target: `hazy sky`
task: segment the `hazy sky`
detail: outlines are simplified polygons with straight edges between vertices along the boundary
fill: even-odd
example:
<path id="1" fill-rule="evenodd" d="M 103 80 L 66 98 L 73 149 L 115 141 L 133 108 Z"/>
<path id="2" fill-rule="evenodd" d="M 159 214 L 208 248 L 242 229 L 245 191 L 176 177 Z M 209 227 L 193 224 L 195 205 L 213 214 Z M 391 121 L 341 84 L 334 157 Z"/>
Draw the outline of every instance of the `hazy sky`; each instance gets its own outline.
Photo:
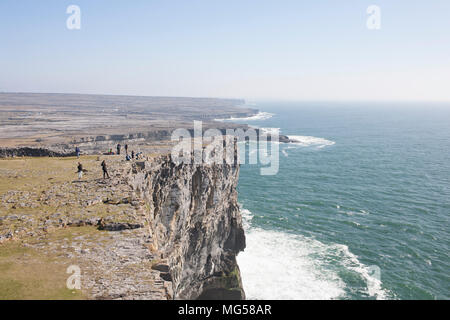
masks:
<path id="1" fill-rule="evenodd" d="M 290 1 L 278 0 L 131 0 L 71 0 L 0 0 L 0 91 L 67 92 L 174 96 L 201 96 L 311 100 L 450 100 L 450 0 L 294 0 Z M 81 7 L 81 30 L 70 30 L 66 28 L 67 8 L 71 3 Z M 369 30 L 366 25 L 368 6 L 373 4 L 381 7 L 381 30 Z"/>

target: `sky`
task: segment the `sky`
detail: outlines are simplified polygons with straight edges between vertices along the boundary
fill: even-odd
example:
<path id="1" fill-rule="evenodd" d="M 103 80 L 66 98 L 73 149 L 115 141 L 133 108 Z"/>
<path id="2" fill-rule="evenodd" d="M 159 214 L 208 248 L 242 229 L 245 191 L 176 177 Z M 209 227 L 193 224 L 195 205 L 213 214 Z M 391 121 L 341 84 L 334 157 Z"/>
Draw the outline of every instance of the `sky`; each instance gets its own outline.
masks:
<path id="1" fill-rule="evenodd" d="M 94 0 L 0 0 L 0 92 L 60 92 L 162 96 L 225 97 L 251 99 L 369 101 L 450 101 L 450 1 L 446 0 L 290 0 Z M 81 30 L 69 30 L 65 24 L 69 16 L 66 12 L 68 5 L 78 5 L 81 11 Z M 380 29 L 372 30 L 367 27 L 367 9 L 371 4 L 380 7 Z"/>

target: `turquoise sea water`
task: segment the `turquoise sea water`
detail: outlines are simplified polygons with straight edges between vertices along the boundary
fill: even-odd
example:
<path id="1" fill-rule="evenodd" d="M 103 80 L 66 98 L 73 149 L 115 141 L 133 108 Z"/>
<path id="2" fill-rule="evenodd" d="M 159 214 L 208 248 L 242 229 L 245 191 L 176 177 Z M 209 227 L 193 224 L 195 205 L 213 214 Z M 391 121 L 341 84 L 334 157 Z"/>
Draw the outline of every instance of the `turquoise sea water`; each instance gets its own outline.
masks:
<path id="1" fill-rule="evenodd" d="M 436 104 L 281 103 L 267 102 L 257 104 L 257 109 L 275 114 L 270 118 L 263 120 L 244 120 L 251 125 L 268 128 L 280 128 L 282 134 L 300 136 L 301 144 L 280 144 L 280 170 L 275 176 L 261 176 L 257 165 L 242 165 L 238 189 L 247 235 L 247 249 L 238 256 L 245 290 L 249 299 L 450 299 L 449 256 L 450 243 L 449 230 L 450 198 L 450 105 Z"/>

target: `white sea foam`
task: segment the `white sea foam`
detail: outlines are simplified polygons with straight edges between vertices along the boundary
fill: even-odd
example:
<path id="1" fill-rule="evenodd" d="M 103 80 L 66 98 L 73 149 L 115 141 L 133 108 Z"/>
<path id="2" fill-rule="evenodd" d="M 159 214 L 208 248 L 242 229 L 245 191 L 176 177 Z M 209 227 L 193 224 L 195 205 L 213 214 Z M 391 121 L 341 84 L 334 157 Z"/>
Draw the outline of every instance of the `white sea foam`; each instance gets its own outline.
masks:
<path id="1" fill-rule="evenodd" d="M 248 299 L 308 299 L 312 300 L 323 299 L 336 299 L 344 294 L 344 284 L 335 273 L 325 272 L 317 262 L 311 256 L 322 244 L 317 241 L 306 241 L 300 237 L 280 232 L 264 230 L 259 228 L 248 228 L 246 233 L 247 241 L 247 247 L 244 252 L 238 255 L 238 263 L 240 267 L 244 289 Z"/>
<path id="2" fill-rule="evenodd" d="M 383 300 L 387 299 L 389 295 L 388 291 L 383 289 L 381 279 L 376 275 L 372 275 L 371 267 L 366 266 L 360 262 L 354 254 L 350 252 L 347 246 L 343 245 L 339 245 L 346 259 L 343 259 L 342 262 L 345 267 L 358 273 L 366 281 L 367 285 L 367 292 L 370 296 L 374 297 L 379 300 Z"/>
<path id="3" fill-rule="evenodd" d="M 253 121 L 266 120 L 272 117 L 273 117 L 274 114 L 273 113 L 263 112 L 258 112 L 257 114 L 249 117 L 243 117 L 222 119 L 213 119 L 216 121 L 221 121 L 219 122 L 228 121 Z"/>
<path id="4" fill-rule="evenodd" d="M 367 294 L 379 299 L 386 298 L 386 292 L 382 289 L 380 280 L 370 274 L 371 269 L 359 262 L 358 258 L 350 252 L 347 246 L 339 244 L 325 244 L 312 238 L 254 227 L 251 222 L 253 215 L 249 210 L 242 209 L 243 223 L 246 230 L 247 246 L 244 252 L 240 253 L 237 258 L 241 271 L 244 288 L 248 299 L 308 299 L 308 300 L 345 298 L 346 283 L 338 276 L 338 270 L 343 268 L 357 273 L 367 282 Z M 330 264 L 332 260 L 336 265 Z"/>
<path id="5" fill-rule="evenodd" d="M 279 134 L 280 132 L 280 128 L 260 128 L 260 130 L 261 130 L 265 133 L 271 135 L 275 134 Z"/>
<path id="6" fill-rule="evenodd" d="M 335 144 L 335 142 L 322 138 L 310 136 L 305 136 L 289 135 L 288 138 L 294 141 L 296 141 L 291 143 L 297 145 L 306 147 L 313 146 L 320 148 L 333 145 Z"/>

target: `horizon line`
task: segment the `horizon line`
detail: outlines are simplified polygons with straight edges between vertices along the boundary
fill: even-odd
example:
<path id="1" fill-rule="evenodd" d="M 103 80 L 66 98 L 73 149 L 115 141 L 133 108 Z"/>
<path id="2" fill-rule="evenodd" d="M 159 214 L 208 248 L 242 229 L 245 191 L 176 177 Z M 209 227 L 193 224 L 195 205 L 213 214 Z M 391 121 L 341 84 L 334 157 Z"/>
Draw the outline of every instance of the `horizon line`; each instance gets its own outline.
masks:
<path id="1" fill-rule="evenodd" d="M 0 91 L 0 94 L 37 94 L 60 95 L 80 95 L 103 96 L 131 97 L 164 98 L 178 98 L 201 99 L 237 100 L 242 100 L 246 103 L 261 101 L 274 102 L 287 102 L 310 103 L 314 102 L 333 103 L 450 103 L 450 100 L 419 100 L 397 99 L 369 99 L 365 100 L 359 99 L 306 99 L 264 97 L 250 97 L 252 98 L 239 97 L 203 96 L 192 96 L 182 95 L 178 96 L 158 95 L 129 94 L 123 93 L 124 94 L 110 93 L 94 93 L 72 92 L 54 92 L 32 91 Z"/>

